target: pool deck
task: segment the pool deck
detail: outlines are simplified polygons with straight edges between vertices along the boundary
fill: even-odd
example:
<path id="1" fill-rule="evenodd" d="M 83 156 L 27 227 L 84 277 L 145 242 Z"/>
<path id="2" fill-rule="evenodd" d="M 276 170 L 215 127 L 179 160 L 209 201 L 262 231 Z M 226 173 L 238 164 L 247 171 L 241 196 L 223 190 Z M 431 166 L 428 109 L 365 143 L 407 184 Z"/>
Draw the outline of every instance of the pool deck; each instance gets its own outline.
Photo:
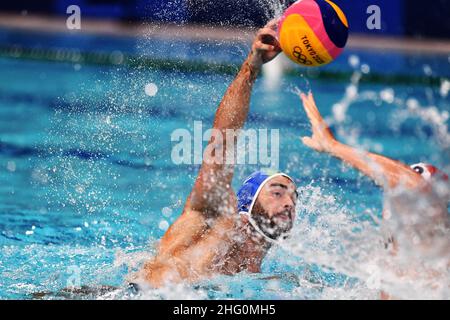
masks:
<path id="1" fill-rule="evenodd" d="M 0 27 L 47 32 L 65 32 L 69 34 L 78 33 L 84 33 L 115 36 L 124 36 L 137 37 L 142 36 L 149 37 L 214 41 L 250 42 L 252 39 L 256 30 L 249 28 L 242 28 L 213 26 L 187 25 L 178 26 L 171 24 L 141 23 L 126 23 L 114 20 L 82 18 L 80 30 L 69 30 L 66 26 L 66 19 L 63 17 L 56 17 L 24 14 L 18 15 L 0 12 Z M 379 50 L 388 50 L 414 52 L 446 54 L 450 55 L 450 40 L 441 39 L 437 40 L 433 39 L 412 39 L 396 37 L 376 36 L 370 36 L 359 34 L 350 34 L 347 47 L 356 49 Z"/>

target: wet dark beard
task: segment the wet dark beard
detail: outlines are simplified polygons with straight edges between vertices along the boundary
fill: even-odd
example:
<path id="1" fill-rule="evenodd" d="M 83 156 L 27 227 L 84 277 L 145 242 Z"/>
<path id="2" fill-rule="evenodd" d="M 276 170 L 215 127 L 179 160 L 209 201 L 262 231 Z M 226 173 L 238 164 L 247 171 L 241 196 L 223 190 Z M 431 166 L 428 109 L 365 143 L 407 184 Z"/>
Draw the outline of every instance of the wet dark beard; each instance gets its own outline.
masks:
<path id="1" fill-rule="evenodd" d="M 252 210 L 251 218 L 255 221 L 257 225 L 266 236 L 274 240 L 281 238 L 279 237 L 286 238 L 288 233 L 293 227 L 292 215 L 288 212 L 281 212 L 270 218 L 268 214 L 260 204 L 256 202 Z M 285 214 L 289 215 L 290 219 L 286 221 L 279 218 L 280 214 Z"/>

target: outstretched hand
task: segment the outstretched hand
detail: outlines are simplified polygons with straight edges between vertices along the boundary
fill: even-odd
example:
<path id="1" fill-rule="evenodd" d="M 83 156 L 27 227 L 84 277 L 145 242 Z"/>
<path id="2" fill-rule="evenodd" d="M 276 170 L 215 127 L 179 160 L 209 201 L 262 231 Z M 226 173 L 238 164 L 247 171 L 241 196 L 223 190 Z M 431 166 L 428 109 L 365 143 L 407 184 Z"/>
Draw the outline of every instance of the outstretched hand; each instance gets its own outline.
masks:
<path id="1" fill-rule="evenodd" d="M 275 58 L 282 50 L 277 38 L 277 33 L 276 31 L 278 19 L 273 19 L 267 23 L 265 27 L 261 28 L 258 32 L 252 45 L 251 62 L 253 66 L 259 67 L 263 64 L 268 62 Z"/>
<path id="2" fill-rule="evenodd" d="M 306 95 L 302 93 L 301 97 L 303 104 L 303 106 L 310 121 L 312 128 L 312 133 L 313 133 L 311 137 L 303 137 L 302 142 L 307 146 L 319 152 L 330 152 L 334 146 L 337 142 L 327 124 L 323 119 L 315 103 L 312 93 Z"/>

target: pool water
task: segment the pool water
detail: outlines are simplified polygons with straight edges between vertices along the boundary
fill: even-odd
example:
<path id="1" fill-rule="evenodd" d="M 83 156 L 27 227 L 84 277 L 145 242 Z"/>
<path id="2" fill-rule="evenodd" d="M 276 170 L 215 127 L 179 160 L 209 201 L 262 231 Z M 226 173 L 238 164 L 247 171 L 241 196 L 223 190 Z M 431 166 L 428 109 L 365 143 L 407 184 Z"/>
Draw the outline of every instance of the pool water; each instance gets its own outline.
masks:
<path id="1" fill-rule="evenodd" d="M 171 158 L 172 147 L 171 134 L 176 129 L 193 130 L 194 121 L 202 121 L 205 130 L 211 126 L 215 110 L 233 76 L 225 74 L 161 70 L 157 68 L 136 68 L 39 61 L 0 57 L 0 268 L 0 299 L 42 297 L 51 299 L 65 297 L 60 291 L 69 286 L 92 288 L 93 293 L 70 293 L 71 298 L 132 298 L 123 290 L 128 278 L 154 251 L 154 246 L 165 230 L 179 215 L 197 174 L 198 165 L 175 165 Z M 262 274 L 241 274 L 232 277 L 218 276 L 194 286 L 179 286 L 177 290 L 159 290 L 147 293 L 146 298 L 316 299 L 339 298 L 378 298 L 378 291 L 371 288 L 361 272 L 352 272 L 368 262 L 380 239 L 377 219 L 381 217 L 382 193 L 371 181 L 326 155 L 316 153 L 302 145 L 298 137 L 310 134 L 309 125 L 295 89 L 312 90 L 322 113 L 330 122 L 339 139 L 408 163 L 431 162 L 450 173 L 450 143 L 448 129 L 450 106 L 444 80 L 450 73 L 448 57 L 421 56 L 436 77 L 442 77 L 443 85 L 430 87 L 412 83 L 387 85 L 354 81 L 310 80 L 299 71 L 295 74 L 281 77 L 275 89 L 266 88 L 267 72 L 255 85 L 247 128 L 280 129 L 280 169 L 292 175 L 298 182 L 300 197 L 292 240 L 302 244 L 298 251 L 274 246 L 264 261 Z M 362 63 L 370 63 L 371 70 L 384 68 L 377 64 L 377 52 L 361 54 L 349 50 L 338 64 L 354 76 L 360 74 L 359 66 L 347 64 L 348 57 L 359 57 Z M 248 174 L 257 169 L 259 165 L 237 165 L 233 185 L 236 189 Z M 154 83 L 158 89 L 155 96 L 147 96 L 144 90 L 147 83 Z M 118 290 L 95 291 L 100 286 L 117 286 Z M 349 100 L 348 110 L 341 108 Z M 423 110 L 418 117 L 413 110 Z"/>

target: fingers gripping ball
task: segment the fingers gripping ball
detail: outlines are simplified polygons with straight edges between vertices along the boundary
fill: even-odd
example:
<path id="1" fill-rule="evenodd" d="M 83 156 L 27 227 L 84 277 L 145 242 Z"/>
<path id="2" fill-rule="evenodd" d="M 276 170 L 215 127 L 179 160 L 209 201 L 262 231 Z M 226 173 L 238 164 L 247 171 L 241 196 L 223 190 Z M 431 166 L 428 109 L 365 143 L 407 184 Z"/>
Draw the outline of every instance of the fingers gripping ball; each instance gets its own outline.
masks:
<path id="1" fill-rule="evenodd" d="M 292 60 L 301 65 L 310 67 L 326 65 L 338 57 L 342 51 L 347 41 L 348 35 L 348 23 L 344 14 L 338 6 L 332 2 L 327 0 L 299 0 L 290 6 L 284 13 L 279 22 L 278 29 L 278 35 L 280 44 L 284 53 Z"/>

